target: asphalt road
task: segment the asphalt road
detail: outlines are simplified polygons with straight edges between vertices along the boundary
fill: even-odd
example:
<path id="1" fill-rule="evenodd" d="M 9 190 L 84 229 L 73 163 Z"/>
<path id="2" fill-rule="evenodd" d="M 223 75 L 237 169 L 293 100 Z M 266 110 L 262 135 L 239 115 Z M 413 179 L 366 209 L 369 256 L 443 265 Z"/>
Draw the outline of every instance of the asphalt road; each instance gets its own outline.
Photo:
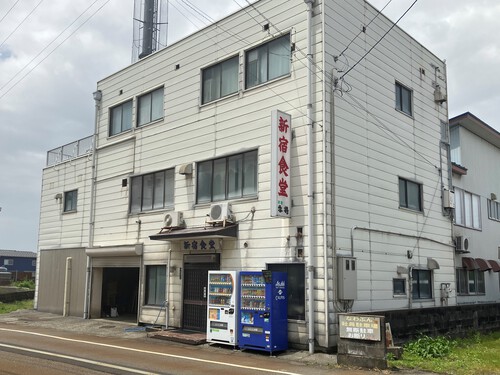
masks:
<path id="1" fill-rule="evenodd" d="M 18 324 L 0 324 L 0 371 L 6 374 L 25 374 L 29 373 L 44 374 L 93 374 L 100 373 L 123 374 L 179 374 L 230 375 L 281 374 L 366 374 L 365 371 L 338 369 L 332 370 L 331 366 L 315 366 L 294 361 L 285 360 L 270 356 L 266 353 L 254 352 L 243 352 L 224 347 L 198 346 L 181 345 L 160 340 L 134 339 L 94 336 L 71 332 L 54 331 L 35 327 L 26 328 Z"/>

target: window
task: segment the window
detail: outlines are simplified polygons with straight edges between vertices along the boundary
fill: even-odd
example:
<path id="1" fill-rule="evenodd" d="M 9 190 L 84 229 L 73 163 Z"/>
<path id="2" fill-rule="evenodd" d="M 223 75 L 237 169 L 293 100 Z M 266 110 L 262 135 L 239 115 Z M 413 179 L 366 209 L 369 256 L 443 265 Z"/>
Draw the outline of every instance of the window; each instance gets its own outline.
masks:
<path id="1" fill-rule="evenodd" d="M 251 151 L 245 153 L 198 163 L 197 170 L 197 203 L 218 201 L 256 195 L 257 191 L 257 151 Z"/>
<path id="2" fill-rule="evenodd" d="M 12 259 L 4 259 L 4 265 L 9 266 L 13 266 L 14 264 L 14 260 Z"/>
<path id="3" fill-rule="evenodd" d="M 76 211 L 77 207 L 77 190 L 73 190 L 64 193 L 64 212 L 71 212 Z"/>
<path id="4" fill-rule="evenodd" d="M 500 203 L 497 202 L 493 200 L 488 199 L 488 216 L 490 219 L 500 221 Z"/>
<path id="5" fill-rule="evenodd" d="M 166 299 L 166 265 L 156 265 L 154 266 L 146 266 L 146 279 L 145 302 L 147 305 L 151 305 L 162 306 Z"/>
<path id="6" fill-rule="evenodd" d="M 157 172 L 134 177 L 132 177 L 131 184 L 131 195 L 130 212 L 135 213 L 144 211 L 148 211 L 156 209 L 161 209 L 174 206 L 174 169 L 166 170 Z"/>
<path id="7" fill-rule="evenodd" d="M 399 204 L 400 208 L 406 208 L 417 211 L 422 211 L 422 185 L 399 177 Z"/>
<path id="8" fill-rule="evenodd" d="M 458 294 L 464 295 L 479 294 L 485 294 L 485 283 L 484 272 L 477 270 L 468 270 L 464 268 L 456 268 L 457 290 Z"/>
<path id="9" fill-rule="evenodd" d="M 396 82 L 395 86 L 396 102 L 396 109 L 412 117 L 412 91 L 404 86 L 397 82 Z"/>
<path id="10" fill-rule="evenodd" d="M 291 50 L 290 39 L 290 35 L 288 34 L 246 52 L 246 68 L 245 72 L 246 88 L 249 88 L 285 75 L 290 73 Z"/>
<path id="11" fill-rule="evenodd" d="M 456 164 L 461 165 L 461 151 L 460 138 L 459 127 L 455 126 L 450 128 L 450 152 L 451 161 Z"/>
<path id="12" fill-rule="evenodd" d="M 32 260 L 32 266 L 35 267 L 36 265 L 36 260 Z"/>
<path id="13" fill-rule="evenodd" d="M 237 92 L 238 90 L 238 78 L 239 55 L 207 68 L 202 71 L 202 104 L 207 103 Z"/>
<path id="14" fill-rule="evenodd" d="M 465 191 L 459 188 L 455 188 L 455 224 L 475 229 L 481 229 L 481 223 L 480 216 L 481 218 L 480 205 L 480 196 Z"/>
<path id="15" fill-rule="evenodd" d="M 277 263 L 267 265 L 268 270 L 279 272 L 287 272 L 288 280 L 287 278 L 288 302 L 288 319 L 305 320 L 305 264 L 301 263 Z"/>
<path id="16" fill-rule="evenodd" d="M 143 95 L 138 98 L 138 104 L 137 125 L 140 126 L 162 118 L 164 115 L 163 111 L 164 107 L 164 91 L 163 87 Z"/>
<path id="17" fill-rule="evenodd" d="M 432 298 L 432 289 L 431 270 L 426 270 L 412 269 L 412 299 L 428 299 Z"/>
<path id="18" fill-rule="evenodd" d="M 112 136 L 123 132 L 131 129 L 132 125 L 132 100 L 131 100 L 112 108 L 111 109 L 110 117 L 111 115 L 110 124 L 109 135 Z"/>
<path id="19" fill-rule="evenodd" d="M 393 281 L 393 295 L 396 296 L 406 296 L 406 280 L 403 278 L 394 278 Z"/>

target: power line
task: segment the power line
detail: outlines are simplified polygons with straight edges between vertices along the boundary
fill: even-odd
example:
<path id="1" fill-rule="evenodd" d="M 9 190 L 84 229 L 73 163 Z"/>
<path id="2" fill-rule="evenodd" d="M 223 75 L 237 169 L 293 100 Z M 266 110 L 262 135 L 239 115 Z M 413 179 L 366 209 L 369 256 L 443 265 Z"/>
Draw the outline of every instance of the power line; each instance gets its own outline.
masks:
<path id="1" fill-rule="evenodd" d="M 110 1 L 111 0 L 107 0 L 94 12 L 82 23 L 72 32 L 65 38 L 48 54 L 23 76 L 3 94 L 1 96 L 0 94 L 0 99 L 1 99 L 5 96 L 35 69 L 44 61 L 58 48 L 67 40 L 72 36 L 82 27 Z"/>
<path id="2" fill-rule="evenodd" d="M 63 34 L 81 18 L 91 7 L 99 1 L 100 0 L 96 0 L 89 6 L 71 23 L 62 31 L 48 44 L 34 57 L 22 68 L 8 81 L 1 87 L 0 86 L 0 91 L 7 87 L 9 83 L 10 83 L 25 69 L 37 58 Z"/>
<path id="3" fill-rule="evenodd" d="M 342 79 L 360 63 L 388 34 L 398 23 L 412 8 L 417 2 L 419 0 L 415 0 L 405 12 L 399 18 L 386 32 L 362 57 L 349 69 L 338 79 Z"/>
<path id="4" fill-rule="evenodd" d="M 380 9 L 373 19 L 371 19 L 369 23 L 366 25 L 364 25 L 362 29 L 358 33 L 348 44 L 345 48 L 339 55 L 340 56 L 344 54 L 349 48 L 352 43 L 358 38 L 360 34 L 364 33 L 368 27 L 381 13 L 392 1 L 393 0 L 389 0 L 382 9 Z"/>
<path id="5" fill-rule="evenodd" d="M 0 49 L 5 43 L 17 30 L 31 15 L 41 4 L 44 0 L 40 0 L 39 2 L 27 15 L 12 31 L 3 41 L 0 45 Z"/>
<path id="6" fill-rule="evenodd" d="M 12 10 L 17 4 L 20 0 L 17 0 L 6 13 L 0 20 L 0 24 Z"/>

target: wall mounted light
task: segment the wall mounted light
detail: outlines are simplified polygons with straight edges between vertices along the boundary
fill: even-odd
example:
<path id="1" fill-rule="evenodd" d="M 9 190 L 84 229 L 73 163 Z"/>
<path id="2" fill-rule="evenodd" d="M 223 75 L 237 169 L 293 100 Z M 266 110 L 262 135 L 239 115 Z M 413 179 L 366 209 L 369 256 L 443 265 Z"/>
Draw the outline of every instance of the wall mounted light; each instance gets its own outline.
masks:
<path id="1" fill-rule="evenodd" d="M 102 99 L 102 91 L 100 90 L 98 90 L 93 93 L 93 97 L 96 102 L 100 102 Z"/>

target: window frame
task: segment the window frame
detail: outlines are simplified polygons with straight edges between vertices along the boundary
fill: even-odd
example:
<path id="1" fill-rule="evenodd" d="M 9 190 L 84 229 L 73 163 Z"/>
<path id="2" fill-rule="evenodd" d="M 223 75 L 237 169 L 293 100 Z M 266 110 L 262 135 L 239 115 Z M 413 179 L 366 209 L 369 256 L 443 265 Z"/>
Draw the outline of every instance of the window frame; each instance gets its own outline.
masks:
<path id="1" fill-rule="evenodd" d="M 457 294 L 461 296 L 473 295 L 486 295 L 485 284 L 485 279 L 484 272 L 479 270 L 469 270 L 465 268 L 456 268 L 456 272 Z"/>
<path id="2" fill-rule="evenodd" d="M 240 55 L 238 54 L 201 69 L 201 98 L 200 102 L 202 106 L 203 105 L 219 100 L 238 93 L 240 84 L 239 85 L 240 67 Z M 223 94 L 224 78 L 222 66 L 225 64 L 231 63 L 234 60 L 236 64 L 236 86 L 235 90 L 227 93 Z M 219 80 L 217 89 L 218 93 L 213 97 L 205 98 L 207 92 L 209 91 L 205 84 L 209 81 L 206 80 L 206 76 L 209 72 L 213 72 L 215 69 L 219 70 Z"/>
<path id="3" fill-rule="evenodd" d="M 140 213 L 173 208 L 174 206 L 175 194 L 175 168 L 171 168 L 162 170 L 130 177 L 129 212 L 131 214 L 136 214 Z M 160 192 L 160 188 L 157 184 L 157 178 L 161 177 L 161 174 L 164 174 L 162 187 Z M 145 192 L 145 186 L 149 182 L 151 185 L 149 190 Z M 163 202 L 159 205 L 159 198 L 161 192 L 161 200 Z M 151 201 L 151 204 L 145 202 L 145 199 Z M 139 188 L 139 192 L 135 190 Z"/>
<path id="4" fill-rule="evenodd" d="M 432 270 L 424 269 L 414 268 L 411 275 L 412 283 L 411 287 L 412 299 L 415 300 L 429 300 L 433 299 L 433 274 Z M 428 295 L 423 295 L 425 291 L 423 287 L 426 280 L 428 281 Z M 421 275 L 426 274 L 428 275 L 428 279 L 422 281 L 421 280 Z M 417 275 L 417 277 L 414 276 Z"/>
<path id="5" fill-rule="evenodd" d="M 500 221 L 500 203 L 496 201 L 491 199 L 487 199 L 488 218 L 495 221 Z"/>
<path id="6" fill-rule="evenodd" d="M 250 89 L 283 77 L 290 76 L 291 72 L 292 47 L 291 38 L 291 34 L 288 33 L 272 39 L 253 48 L 249 49 L 244 52 L 244 85 L 245 89 Z M 282 43 L 283 39 L 287 41 L 285 45 L 288 45 L 287 52 L 288 50 L 287 62 L 288 66 L 280 74 L 270 76 L 270 66 L 272 66 L 270 57 L 274 54 L 269 51 L 269 47 L 275 44 Z M 257 77 L 251 81 L 249 71 L 254 65 L 255 67 Z M 258 54 L 256 59 L 250 61 L 250 54 L 254 53 Z M 265 73 L 266 77 L 264 79 L 260 76 L 263 71 L 263 65 L 265 62 Z M 276 56 L 282 57 L 284 62 L 284 56 L 278 55 Z"/>
<path id="7" fill-rule="evenodd" d="M 258 150 L 251 150 L 244 152 L 207 160 L 197 163 L 196 170 L 196 203 L 199 204 L 236 199 L 252 197 L 256 197 L 258 193 Z M 234 162 L 238 163 L 239 159 L 241 162 L 238 169 L 231 168 Z M 246 169 L 252 169 L 253 175 L 250 177 Z M 230 186 L 231 182 L 234 185 L 241 185 L 236 188 Z M 246 189 L 250 189 L 250 191 L 245 192 Z M 239 193 L 234 192 L 239 189 Z M 250 183 L 245 183 L 250 180 Z M 201 190 L 202 186 L 205 189 Z"/>
<path id="8" fill-rule="evenodd" d="M 66 213 L 76 212 L 77 210 L 78 194 L 78 189 L 75 189 L 64 192 L 63 207 L 63 212 Z"/>
<path id="9" fill-rule="evenodd" d="M 396 80 L 395 85 L 395 109 L 400 112 L 410 117 L 413 117 L 413 90 Z M 406 97 L 410 102 L 405 105 L 405 101 Z M 405 108 L 408 107 L 408 110 Z M 403 94 L 407 94 L 406 96 Z"/>
<path id="10" fill-rule="evenodd" d="M 146 265 L 145 275 L 144 292 L 144 304 L 148 306 L 163 306 L 166 300 L 166 285 L 167 269 L 167 265 L 163 264 L 161 265 Z M 154 290 L 150 285 L 152 281 L 155 283 Z M 153 280 L 151 276 L 154 276 L 154 280 Z"/>
<path id="11" fill-rule="evenodd" d="M 407 296 L 406 279 L 404 278 L 394 278 L 392 279 L 393 291 L 393 297 L 405 297 Z M 395 282 L 402 283 L 403 289 L 402 287 L 403 291 L 401 292 L 397 291 L 396 284 L 397 283 Z"/>
<path id="12" fill-rule="evenodd" d="M 109 121 L 108 136 L 112 137 L 117 135 L 131 130 L 133 125 L 133 98 L 130 99 L 109 108 Z M 114 126 L 113 125 L 115 117 L 115 110 L 120 109 L 121 109 L 120 116 L 121 116 L 120 123 L 120 130 L 115 132 L 113 131 Z M 127 105 L 127 108 L 130 104 L 130 122 L 124 129 L 124 121 L 123 110 Z"/>
<path id="13" fill-rule="evenodd" d="M 472 193 L 463 189 L 454 186 L 455 198 L 455 205 L 454 224 L 460 226 L 476 230 L 482 230 L 481 205 L 481 199 L 480 195 Z M 477 208 L 477 212 L 475 212 L 474 208 Z"/>
<path id="14" fill-rule="evenodd" d="M 305 281 L 306 274 L 305 263 L 301 262 L 291 262 L 289 263 L 266 263 L 266 269 L 268 270 L 280 272 L 287 272 L 287 281 L 288 303 L 287 320 L 306 321 L 306 279 Z M 300 265 L 301 270 L 289 272 L 290 267 L 298 268 Z M 293 279 L 297 276 L 297 280 Z"/>
<path id="15" fill-rule="evenodd" d="M 398 177 L 399 206 L 401 208 L 421 213 L 423 212 L 423 184 L 412 180 L 401 177 Z M 410 186 L 414 186 L 418 187 L 418 209 L 411 207 L 410 199 L 408 185 L 411 184 Z M 404 183 L 404 201 L 402 201 L 402 193 L 401 189 L 402 187 L 401 183 Z"/>
<path id="16" fill-rule="evenodd" d="M 164 118 L 164 86 L 161 86 L 137 97 L 137 107 L 136 126 L 139 128 L 147 125 L 153 122 L 158 121 Z M 160 92 L 161 90 L 161 115 L 157 117 L 153 118 L 153 110 L 154 106 L 153 104 L 154 94 Z M 141 123 L 141 106 L 142 100 L 146 100 L 149 96 L 150 100 L 149 105 L 148 111 L 149 109 L 149 117 L 146 121 Z"/>
<path id="17" fill-rule="evenodd" d="M 7 259 L 4 259 L 3 265 L 6 266 L 13 266 L 14 264 L 14 259 L 10 259 L 11 258 Z"/>

